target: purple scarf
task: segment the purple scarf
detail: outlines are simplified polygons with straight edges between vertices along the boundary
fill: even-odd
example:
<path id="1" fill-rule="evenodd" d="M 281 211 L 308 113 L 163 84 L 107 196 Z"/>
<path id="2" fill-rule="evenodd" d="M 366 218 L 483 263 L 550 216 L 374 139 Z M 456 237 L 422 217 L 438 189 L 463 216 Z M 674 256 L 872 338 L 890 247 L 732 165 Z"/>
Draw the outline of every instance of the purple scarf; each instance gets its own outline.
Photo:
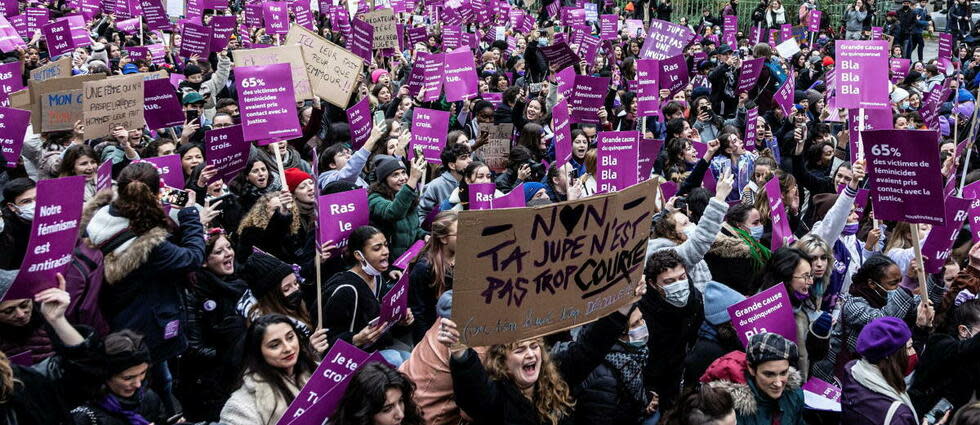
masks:
<path id="1" fill-rule="evenodd" d="M 851 256 L 849 252 L 842 241 L 838 238 L 833 247 L 833 253 L 832 270 L 829 287 L 825 290 L 821 307 L 823 311 L 832 312 L 839 297 L 844 281 L 845 276 L 851 261 Z"/>
<path id="2" fill-rule="evenodd" d="M 108 412 L 124 416 L 131 425 L 149 425 L 149 421 L 142 417 L 139 413 L 134 410 L 128 410 L 122 407 L 118 399 L 113 394 L 107 394 L 105 398 L 100 402 L 100 406 Z M 142 393 L 141 391 L 136 394 L 136 399 L 141 399 Z"/>

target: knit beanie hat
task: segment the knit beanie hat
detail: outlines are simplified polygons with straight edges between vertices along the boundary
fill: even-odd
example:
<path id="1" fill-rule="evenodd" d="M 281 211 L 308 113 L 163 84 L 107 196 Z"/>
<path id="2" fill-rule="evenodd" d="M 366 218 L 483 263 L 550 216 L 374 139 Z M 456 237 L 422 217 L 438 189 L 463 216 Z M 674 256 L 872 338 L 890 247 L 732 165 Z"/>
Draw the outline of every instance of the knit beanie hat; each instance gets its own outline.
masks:
<path id="1" fill-rule="evenodd" d="M 187 77 L 197 74 L 202 74 L 203 72 L 200 66 L 193 64 L 189 64 L 185 66 L 184 71 L 184 75 Z"/>
<path id="2" fill-rule="evenodd" d="M 856 352 L 869 362 L 876 364 L 901 349 L 905 349 L 907 341 L 911 338 L 911 332 L 908 326 L 903 320 L 893 317 L 882 317 L 872 321 L 860 331 L 856 344 Z"/>
<path id="3" fill-rule="evenodd" d="M 395 157 L 387 155 L 378 155 L 375 161 L 375 172 L 377 179 L 377 181 L 384 182 L 387 177 L 392 173 L 400 169 L 406 169 L 405 165 L 403 164 L 401 160 Z"/>
<path id="4" fill-rule="evenodd" d="M 275 257 L 265 253 L 256 251 L 250 255 L 245 265 L 242 276 L 251 290 L 255 299 L 261 299 L 270 292 L 281 287 L 282 279 L 293 272 L 292 267 L 284 262 Z"/>
<path id="5" fill-rule="evenodd" d="M 545 188 L 545 185 L 539 182 L 528 182 L 524 183 L 523 187 L 525 199 L 526 202 L 531 200 L 534 195 L 541 189 Z"/>
<path id="6" fill-rule="evenodd" d="M 3 300 L 3 297 L 10 288 L 18 273 L 18 270 L 8 270 L 0 269 L 0 300 Z"/>
<path id="7" fill-rule="evenodd" d="M 287 168 L 284 172 L 287 185 L 290 192 L 295 191 L 297 187 L 307 179 L 312 179 L 313 177 L 309 174 L 297 168 Z"/>
<path id="8" fill-rule="evenodd" d="M 453 290 L 447 290 L 440 296 L 437 302 L 436 307 L 437 316 L 441 318 L 451 318 L 452 301 L 453 295 Z"/>
<path id="9" fill-rule="evenodd" d="M 796 363 L 798 356 L 798 348 L 795 342 L 790 341 L 778 334 L 767 332 L 753 335 L 749 338 L 746 351 L 746 358 L 749 364 L 753 367 L 765 362 L 774 361 L 785 360 L 789 361 L 791 365 Z"/>
<path id="10" fill-rule="evenodd" d="M 389 73 L 386 70 L 382 69 L 377 69 L 371 72 L 371 82 L 373 83 L 377 83 L 381 77 L 382 76 Z"/>
<path id="11" fill-rule="evenodd" d="M 711 281 L 707 283 L 704 292 L 704 311 L 706 320 L 713 325 L 719 325 L 731 320 L 728 311 L 728 307 L 746 299 L 745 296 L 723 284 L 715 281 Z"/>

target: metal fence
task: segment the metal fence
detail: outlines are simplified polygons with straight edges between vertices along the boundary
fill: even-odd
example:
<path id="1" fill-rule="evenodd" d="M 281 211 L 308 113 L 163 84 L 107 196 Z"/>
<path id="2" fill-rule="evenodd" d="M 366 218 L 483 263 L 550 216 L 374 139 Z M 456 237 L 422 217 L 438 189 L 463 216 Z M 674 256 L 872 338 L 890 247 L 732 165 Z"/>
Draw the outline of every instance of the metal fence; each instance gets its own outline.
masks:
<path id="1" fill-rule="evenodd" d="M 672 21 L 678 22 L 681 17 L 687 17 L 690 23 L 695 24 L 699 21 L 703 10 L 708 9 L 712 16 L 719 17 L 728 0 L 674 0 L 673 5 Z M 847 7 L 854 4 L 853 0 L 843 1 L 839 0 L 825 1 L 817 0 L 818 8 L 825 14 L 829 14 L 830 25 L 834 27 L 840 26 L 843 13 Z M 740 0 L 737 10 L 740 29 L 747 31 L 751 22 L 751 14 L 758 5 L 758 1 L 748 0 Z M 798 14 L 801 1 L 797 0 L 782 0 L 788 22 L 799 26 Z M 885 13 L 897 7 L 893 0 L 878 0 L 875 6 L 878 12 L 875 18 L 874 25 L 879 26 L 884 21 Z M 625 1 L 620 2 L 625 5 Z"/>

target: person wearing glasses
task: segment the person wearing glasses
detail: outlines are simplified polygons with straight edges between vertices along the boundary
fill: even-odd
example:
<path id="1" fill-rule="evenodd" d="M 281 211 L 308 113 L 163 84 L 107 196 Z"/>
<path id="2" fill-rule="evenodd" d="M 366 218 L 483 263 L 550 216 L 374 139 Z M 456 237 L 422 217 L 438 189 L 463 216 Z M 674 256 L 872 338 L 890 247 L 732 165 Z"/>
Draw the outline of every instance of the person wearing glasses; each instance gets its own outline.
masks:
<path id="1" fill-rule="evenodd" d="M 783 247 L 774 251 L 767 264 L 761 277 L 762 283 L 761 288 L 766 289 L 782 283 L 786 288 L 794 313 L 797 330 L 797 336 L 796 340 L 799 346 L 799 354 L 798 367 L 805 382 L 807 378 L 809 369 L 809 359 L 806 347 L 806 340 L 809 334 L 810 322 L 820 317 L 819 296 L 812 297 L 810 292 L 822 290 L 822 287 L 818 288 L 814 287 L 814 278 L 811 257 L 800 249 Z"/>

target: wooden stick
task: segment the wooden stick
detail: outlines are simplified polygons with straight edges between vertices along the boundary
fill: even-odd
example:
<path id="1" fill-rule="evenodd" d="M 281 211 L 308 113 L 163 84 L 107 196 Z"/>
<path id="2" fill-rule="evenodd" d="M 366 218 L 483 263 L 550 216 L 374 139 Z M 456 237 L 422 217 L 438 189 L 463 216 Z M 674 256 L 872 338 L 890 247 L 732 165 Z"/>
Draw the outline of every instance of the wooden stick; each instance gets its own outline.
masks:
<path id="1" fill-rule="evenodd" d="M 286 179 L 284 169 L 284 165 L 282 159 L 281 153 L 279 151 L 278 146 L 274 146 L 272 150 L 279 170 L 279 175 L 282 188 L 288 190 L 288 187 L 286 183 Z M 273 142 L 276 143 L 286 143 L 284 140 L 279 142 Z"/>
<path id="2" fill-rule="evenodd" d="M 965 184 L 966 176 L 971 158 L 975 135 L 977 114 L 979 108 L 975 107 L 970 123 L 970 129 L 967 138 L 968 142 L 967 146 L 966 155 L 963 166 L 959 186 L 958 196 L 962 197 L 962 191 Z"/>
<path id="3" fill-rule="evenodd" d="M 915 256 L 915 260 L 919 265 L 917 278 L 919 282 L 920 295 L 924 301 L 928 299 L 928 295 L 926 277 L 920 243 L 921 240 L 917 223 L 910 223 L 913 239 L 913 247 Z"/>
<path id="4" fill-rule="evenodd" d="M 315 256 L 316 291 L 317 299 L 317 325 L 316 330 L 319 330 L 323 328 L 323 312 L 322 289 L 321 266 L 321 257 L 319 252 L 319 248 L 318 246 Z"/>

